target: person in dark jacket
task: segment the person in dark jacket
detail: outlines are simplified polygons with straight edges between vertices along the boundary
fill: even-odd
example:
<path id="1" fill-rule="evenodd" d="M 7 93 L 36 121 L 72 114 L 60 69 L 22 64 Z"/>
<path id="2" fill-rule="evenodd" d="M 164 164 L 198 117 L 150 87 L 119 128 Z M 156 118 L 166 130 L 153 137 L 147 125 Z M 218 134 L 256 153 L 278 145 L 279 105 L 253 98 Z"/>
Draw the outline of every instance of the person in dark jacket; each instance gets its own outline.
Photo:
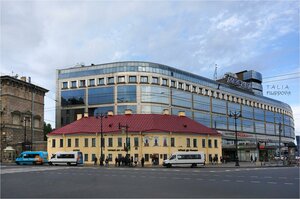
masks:
<path id="1" fill-rule="evenodd" d="M 144 164 L 145 160 L 143 156 L 141 159 L 141 166 L 144 167 Z"/>

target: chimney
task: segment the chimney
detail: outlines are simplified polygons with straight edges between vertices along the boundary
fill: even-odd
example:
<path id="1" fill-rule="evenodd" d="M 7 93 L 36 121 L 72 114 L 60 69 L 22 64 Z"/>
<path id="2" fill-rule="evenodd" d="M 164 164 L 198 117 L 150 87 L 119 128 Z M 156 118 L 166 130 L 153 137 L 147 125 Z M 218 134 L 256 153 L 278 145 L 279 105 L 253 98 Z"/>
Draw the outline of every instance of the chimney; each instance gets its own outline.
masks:
<path id="1" fill-rule="evenodd" d="M 163 109 L 163 115 L 170 115 L 169 109 Z"/>
<path id="2" fill-rule="evenodd" d="M 113 116 L 114 115 L 113 111 L 108 111 L 107 114 L 109 116 Z"/>
<path id="3" fill-rule="evenodd" d="M 125 111 L 125 115 L 131 115 L 132 114 L 132 110 L 130 109 L 126 109 Z"/>
<path id="4" fill-rule="evenodd" d="M 80 120 L 82 118 L 82 114 L 77 114 L 76 117 L 77 115 L 77 119 L 75 120 Z"/>
<path id="5" fill-rule="evenodd" d="M 21 78 L 20 76 L 20 80 L 27 82 L 26 81 L 26 76 L 22 76 Z"/>
<path id="6" fill-rule="evenodd" d="M 87 118 L 88 117 L 88 113 L 84 113 L 84 117 Z"/>
<path id="7" fill-rule="evenodd" d="M 185 116 L 185 112 L 183 111 L 179 111 L 178 114 L 179 117 L 184 117 Z"/>

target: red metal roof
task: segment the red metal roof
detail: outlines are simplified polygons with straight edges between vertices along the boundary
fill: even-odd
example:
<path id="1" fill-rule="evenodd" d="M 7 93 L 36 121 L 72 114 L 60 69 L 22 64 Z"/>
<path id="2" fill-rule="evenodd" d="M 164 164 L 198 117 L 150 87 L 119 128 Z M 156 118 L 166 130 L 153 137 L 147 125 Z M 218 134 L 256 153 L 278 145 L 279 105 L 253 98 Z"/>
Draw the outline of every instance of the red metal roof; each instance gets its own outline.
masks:
<path id="1" fill-rule="evenodd" d="M 162 132 L 185 133 L 194 133 L 199 134 L 220 135 L 216 130 L 209 128 L 185 116 L 168 115 L 152 114 L 132 114 L 130 115 L 119 115 L 107 116 L 107 118 L 103 118 L 103 133 L 119 133 L 119 123 L 122 125 L 128 125 L 128 132 Z M 100 132 L 100 118 L 92 117 L 84 117 L 76 121 L 63 127 L 55 130 L 47 135 L 77 134 L 81 133 L 86 134 L 94 134 Z"/>

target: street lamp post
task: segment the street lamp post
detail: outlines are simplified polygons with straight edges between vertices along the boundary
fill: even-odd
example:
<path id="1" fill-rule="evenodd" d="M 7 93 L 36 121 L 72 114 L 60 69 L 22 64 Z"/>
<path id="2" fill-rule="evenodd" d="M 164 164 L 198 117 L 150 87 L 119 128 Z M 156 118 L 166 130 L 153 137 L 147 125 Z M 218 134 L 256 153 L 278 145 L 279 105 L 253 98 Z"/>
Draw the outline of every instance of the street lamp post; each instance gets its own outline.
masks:
<path id="1" fill-rule="evenodd" d="M 101 136 L 100 149 L 101 150 L 100 153 L 100 166 L 104 166 L 104 162 L 103 151 L 103 143 L 104 145 L 103 138 L 103 118 L 107 118 L 107 115 L 103 113 L 99 113 L 101 114 L 97 114 L 96 118 L 98 118 L 96 119 L 100 118 L 100 132 Z"/>
<path id="2" fill-rule="evenodd" d="M 235 166 L 240 166 L 239 163 L 238 152 L 238 148 L 237 143 L 238 145 L 237 134 L 237 125 L 236 120 L 240 117 L 242 116 L 240 112 L 236 112 L 236 110 L 233 114 L 230 110 L 229 118 L 230 117 L 234 118 L 235 124 L 235 144 L 236 156 L 235 160 L 236 158 L 236 162 Z"/>
<path id="3" fill-rule="evenodd" d="M 27 143 L 27 131 L 26 133 L 27 127 L 27 123 L 26 125 L 27 119 L 29 123 L 30 122 L 30 118 L 28 118 L 25 116 L 23 120 L 25 126 L 24 127 L 24 142 L 23 151 L 26 151 L 27 149 L 26 145 Z"/>
<path id="4" fill-rule="evenodd" d="M 128 151 L 130 144 L 128 142 L 128 130 L 129 126 L 127 124 L 125 125 L 121 125 L 121 123 L 119 123 L 119 129 L 125 128 L 126 138 L 125 151 L 126 149 L 126 158 L 128 158 Z"/>

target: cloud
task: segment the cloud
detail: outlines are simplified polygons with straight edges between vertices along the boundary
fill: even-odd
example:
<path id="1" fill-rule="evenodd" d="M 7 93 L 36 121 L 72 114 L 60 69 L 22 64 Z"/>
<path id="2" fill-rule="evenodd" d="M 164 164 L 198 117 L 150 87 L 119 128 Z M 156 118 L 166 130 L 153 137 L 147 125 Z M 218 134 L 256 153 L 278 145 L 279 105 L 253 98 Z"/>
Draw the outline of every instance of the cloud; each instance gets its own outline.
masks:
<path id="1" fill-rule="evenodd" d="M 1 1 L 1 72 L 9 74 L 13 71 L 22 75 L 31 76 L 33 81 L 55 93 L 55 75 L 56 69 L 69 67 L 82 62 L 89 64 L 105 63 L 114 61 L 133 60 L 151 61 L 168 65 L 204 76 L 212 78 L 215 64 L 219 66 L 219 74 L 230 71 L 234 72 L 251 68 L 266 73 L 270 70 L 275 71 L 281 67 L 278 63 L 285 64 L 298 65 L 299 55 L 299 45 L 294 40 L 298 38 L 299 30 L 298 3 L 294 1 L 283 2 L 265 1 L 261 2 L 239 1 L 210 2 L 206 1 L 174 1 L 158 1 L 154 3 L 150 1 L 73 1 Z M 288 61 L 277 55 L 274 59 L 274 55 L 278 52 L 288 52 L 293 55 Z"/>

